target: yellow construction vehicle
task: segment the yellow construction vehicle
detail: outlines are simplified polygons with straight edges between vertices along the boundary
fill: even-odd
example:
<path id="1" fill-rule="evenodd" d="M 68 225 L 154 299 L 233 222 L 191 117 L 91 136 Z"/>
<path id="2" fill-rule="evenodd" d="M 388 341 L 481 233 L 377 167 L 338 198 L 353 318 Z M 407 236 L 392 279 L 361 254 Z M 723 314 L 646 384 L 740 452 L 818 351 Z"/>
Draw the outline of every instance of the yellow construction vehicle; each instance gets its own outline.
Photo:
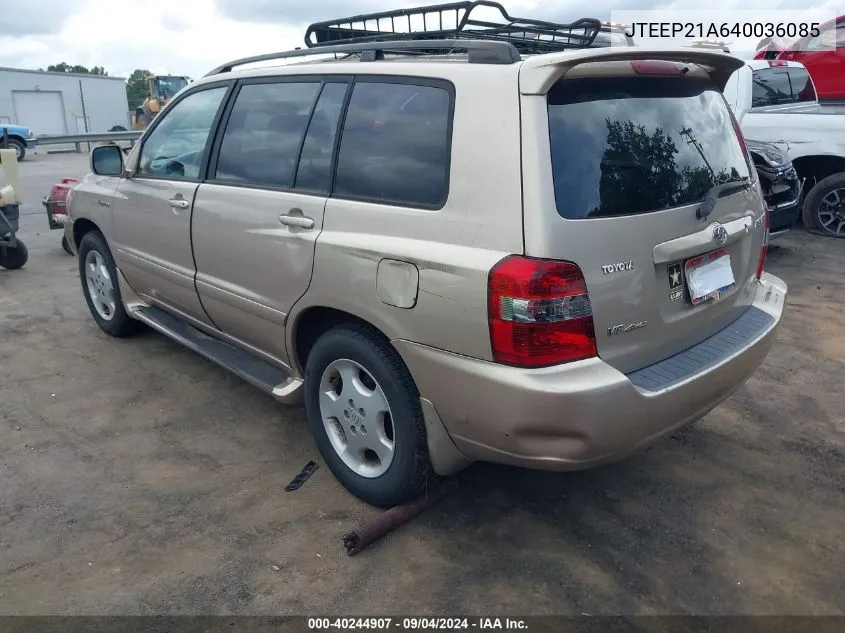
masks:
<path id="1" fill-rule="evenodd" d="M 144 130 L 177 92 L 189 84 L 190 78 L 183 76 L 159 75 L 149 75 L 147 79 L 147 95 L 143 103 L 136 108 L 132 122 L 134 130 Z"/>

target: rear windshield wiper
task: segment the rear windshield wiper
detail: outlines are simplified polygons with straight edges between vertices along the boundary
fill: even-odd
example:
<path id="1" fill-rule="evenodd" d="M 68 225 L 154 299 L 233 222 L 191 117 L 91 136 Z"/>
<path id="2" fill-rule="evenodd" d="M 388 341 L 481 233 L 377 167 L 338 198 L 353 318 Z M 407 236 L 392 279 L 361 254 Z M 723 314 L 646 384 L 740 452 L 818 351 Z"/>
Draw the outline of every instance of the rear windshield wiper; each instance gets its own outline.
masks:
<path id="1" fill-rule="evenodd" d="M 706 219 L 712 212 L 719 198 L 725 194 L 737 190 L 743 189 L 749 186 L 751 182 L 749 178 L 743 178 L 739 180 L 735 180 L 717 184 L 710 188 L 696 213 L 697 218 L 702 219 Z"/>

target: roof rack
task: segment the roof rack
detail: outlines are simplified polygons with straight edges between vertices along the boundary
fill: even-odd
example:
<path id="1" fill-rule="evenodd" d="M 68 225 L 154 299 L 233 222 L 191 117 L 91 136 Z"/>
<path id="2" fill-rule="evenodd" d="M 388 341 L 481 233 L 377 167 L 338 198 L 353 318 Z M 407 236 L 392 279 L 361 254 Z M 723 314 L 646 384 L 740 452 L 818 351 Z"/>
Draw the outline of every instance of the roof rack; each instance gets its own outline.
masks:
<path id="1" fill-rule="evenodd" d="M 490 0 L 469 0 L 367 14 L 315 23 L 308 27 L 305 37 L 306 47 L 320 48 L 341 42 L 355 43 L 392 41 L 461 40 L 474 40 L 504 42 L 510 44 L 523 54 L 534 54 L 589 47 L 602 27 L 601 21 L 593 18 L 583 18 L 568 24 L 511 17 L 500 3 Z M 499 11 L 500 17 L 497 21 L 487 21 L 476 17 L 478 7 L 485 7 Z M 429 47 L 427 42 L 425 46 L 416 45 L 425 53 Z"/>
<path id="2" fill-rule="evenodd" d="M 535 54 L 590 47 L 603 26 L 599 19 L 583 18 L 569 24 L 565 24 L 511 17 L 500 4 L 491 0 L 469 0 L 429 6 L 362 15 L 316 23 L 307 28 L 305 39 L 308 48 L 277 52 L 237 59 L 217 67 L 204 76 L 210 76 L 232 71 L 236 67 L 252 63 L 325 54 L 360 54 L 362 62 L 384 59 L 384 53 L 431 54 L 466 51 L 469 63 L 510 64 L 520 61 L 520 54 Z M 498 10 L 504 23 L 483 21 L 471 17 L 471 11 L 480 6 Z M 397 18 L 406 18 L 408 31 L 397 30 Z M 382 30 L 383 20 L 390 20 L 390 30 Z M 422 23 L 422 29 L 413 31 L 414 22 Z M 443 26 L 453 18 L 454 27 Z M 427 28 L 436 21 L 437 29 Z"/>

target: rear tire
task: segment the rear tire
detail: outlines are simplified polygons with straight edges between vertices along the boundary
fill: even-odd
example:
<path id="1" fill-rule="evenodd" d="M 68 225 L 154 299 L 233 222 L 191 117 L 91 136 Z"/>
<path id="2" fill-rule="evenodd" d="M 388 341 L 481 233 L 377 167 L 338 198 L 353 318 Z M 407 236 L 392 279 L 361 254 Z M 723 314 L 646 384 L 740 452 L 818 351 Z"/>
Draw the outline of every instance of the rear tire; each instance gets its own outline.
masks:
<path id="1" fill-rule="evenodd" d="M 802 219 L 806 230 L 817 234 L 841 238 L 845 238 L 845 172 L 840 172 L 827 177 L 816 183 L 805 198 L 802 210 Z M 839 204 L 838 209 L 835 200 L 838 196 Z"/>
<path id="2" fill-rule="evenodd" d="M 310 427 L 323 459 L 340 483 L 358 498 L 374 506 L 385 508 L 405 503 L 418 497 L 437 481 L 429 456 L 425 426 L 417 389 L 404 362 L 386 338 L 373 328 L 362 324 L 348 324 L 331 329 L 320 337 L 309 352 L 305 372 L 305 406 Z"/>
<path id="3" fill-rule="evenodd" d="M 104 332 L 115 337 L 124 337 L 132 335 L 141 329 L 142 324 L 129 316 L 123 305 L 119 287 L 117 269 L 105 239 L 99 231 L 88 231 L 79 243 L 79 272 L 84 296 L 95 321 Z"/>
<path id="4" fill-rule="evenodd" d="M 28 260 L 28 250 L 22 241 L 18 240 L 16 248 L 4 247 L 0 247 L 0 266 L 10 270 L 16 270 L 22 268 Z"/>

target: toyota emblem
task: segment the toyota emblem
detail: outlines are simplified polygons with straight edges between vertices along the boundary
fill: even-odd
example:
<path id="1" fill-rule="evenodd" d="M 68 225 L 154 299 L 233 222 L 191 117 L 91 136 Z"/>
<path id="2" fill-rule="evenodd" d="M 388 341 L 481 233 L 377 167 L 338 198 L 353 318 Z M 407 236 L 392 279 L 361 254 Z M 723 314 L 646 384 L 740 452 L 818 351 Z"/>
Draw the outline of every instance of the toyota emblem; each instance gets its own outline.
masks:
<path id="1" fill-rule="evenodd" d="M 715 244 L 720 246 L 726 243 L 728 236 L 727 230 L 721 225 L 717 225 L 713 231 L 713 240 Z"/>

